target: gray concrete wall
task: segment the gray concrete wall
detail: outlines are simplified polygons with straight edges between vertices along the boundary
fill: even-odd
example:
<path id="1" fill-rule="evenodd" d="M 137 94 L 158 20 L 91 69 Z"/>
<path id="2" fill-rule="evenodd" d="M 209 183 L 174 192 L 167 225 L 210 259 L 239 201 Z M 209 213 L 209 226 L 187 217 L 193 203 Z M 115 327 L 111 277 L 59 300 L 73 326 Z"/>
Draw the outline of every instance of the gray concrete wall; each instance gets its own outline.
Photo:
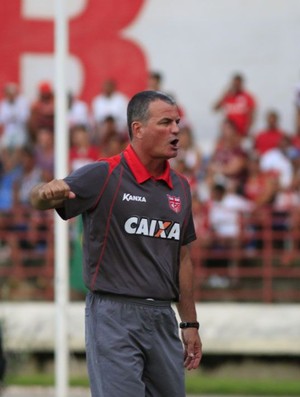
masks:
<path id="1" fill-rule="evenodd" d="M 197 305 L 198 318 L 201 324 L 200 330 L 204 348 L 204 353 L 217 354 L 260 354 L 273 355 L 277 354 L 300 355 L 300 305 L 292 304 L 272 305 L 250 304 L 236 304 L 226 303 L 222 304 L 209 303 Z M 2 324 L 5 349 L 17 351 L 53 351 L 55 336 L 55 306 L 51 303 L 0 303 L 0 320 Z M 84 303 L 71 303 L 68 310 L 69 338 L 70 349 L 74 351 L 84 351 Z"/>

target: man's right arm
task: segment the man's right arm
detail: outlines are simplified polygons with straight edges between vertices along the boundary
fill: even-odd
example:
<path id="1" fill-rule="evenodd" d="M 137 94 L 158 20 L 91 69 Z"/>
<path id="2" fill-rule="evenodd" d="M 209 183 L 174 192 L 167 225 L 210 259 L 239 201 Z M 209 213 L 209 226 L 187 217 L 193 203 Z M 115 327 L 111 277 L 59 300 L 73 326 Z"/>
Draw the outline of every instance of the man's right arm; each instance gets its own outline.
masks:
<path id="1" fill-rule="evenodd" d="M 213 105 L 213 110 L 215 111 L 219 111 L 224 106 L 224 102 L 228 96 L 230 96 L 232 93 L 232 87 L 229 86 L 229 87 L 225 89 L 223 93 L 222 93 L 218 99 Z"/>
<path id="2" fill-rule="evenodd" d="M 65 200 L 72 199 L 76 197 L 74 192 L 72 192 L 68 184 L 64 180 L 60 179 L 54 179 L 47 183 L 41 183 L 35 186 L 31 191 L 30 196 L 30 200 L 31 204 L 35 209 L 42 210 L 52 209 L 57 208 L 61 208 Z"/>

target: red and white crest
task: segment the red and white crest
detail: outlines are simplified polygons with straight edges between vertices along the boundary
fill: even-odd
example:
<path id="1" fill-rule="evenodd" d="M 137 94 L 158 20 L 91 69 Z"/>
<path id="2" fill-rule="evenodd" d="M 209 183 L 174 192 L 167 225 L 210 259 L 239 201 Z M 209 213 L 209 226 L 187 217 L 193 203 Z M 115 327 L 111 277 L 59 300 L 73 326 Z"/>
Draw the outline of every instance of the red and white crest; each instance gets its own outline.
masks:
<path id="1" fill-rule="evenodd" d="M 168 194 L 167 194 L 169 205 L 169 206 L 174 212 L 179 213 L 181 210 L 181 201 L 180 197 L 172 196 Z"/>

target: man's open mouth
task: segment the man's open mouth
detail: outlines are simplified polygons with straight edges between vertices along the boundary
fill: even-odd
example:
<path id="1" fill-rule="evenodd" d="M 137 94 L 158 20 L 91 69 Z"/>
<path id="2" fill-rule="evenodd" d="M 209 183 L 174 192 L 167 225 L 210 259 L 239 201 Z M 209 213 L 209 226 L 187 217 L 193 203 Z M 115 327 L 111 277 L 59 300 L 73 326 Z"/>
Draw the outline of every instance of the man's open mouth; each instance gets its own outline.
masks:
<path id="1" fill-rule="evenodd" d="M 177 148 L 179 141 L 179 139 L 175 138 L 177 139 L 173 139 L 170 143 L 172 146 L 176 146 Z"/>

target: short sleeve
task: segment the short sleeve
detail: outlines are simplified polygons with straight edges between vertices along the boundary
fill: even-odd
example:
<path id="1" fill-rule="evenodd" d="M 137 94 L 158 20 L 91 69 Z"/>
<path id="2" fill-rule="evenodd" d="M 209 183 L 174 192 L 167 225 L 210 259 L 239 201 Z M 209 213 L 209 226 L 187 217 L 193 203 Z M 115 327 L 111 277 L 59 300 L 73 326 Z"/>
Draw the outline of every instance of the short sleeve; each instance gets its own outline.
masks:
<path id="1" fill-rule="evenodd" d="M 82 167 L 68 175 L 64 180 L 70 187 L 71 191 L 75 193 L 76 197 L 74 199 L 66 200 L 63 207 L 56 210 L 58 214 L 63 220 L 69 219 L 85 212 L 92 208 L 96 203 L 107 176 L 108 174 L 108 164 L 105 162 L 95 162 Z"/>

